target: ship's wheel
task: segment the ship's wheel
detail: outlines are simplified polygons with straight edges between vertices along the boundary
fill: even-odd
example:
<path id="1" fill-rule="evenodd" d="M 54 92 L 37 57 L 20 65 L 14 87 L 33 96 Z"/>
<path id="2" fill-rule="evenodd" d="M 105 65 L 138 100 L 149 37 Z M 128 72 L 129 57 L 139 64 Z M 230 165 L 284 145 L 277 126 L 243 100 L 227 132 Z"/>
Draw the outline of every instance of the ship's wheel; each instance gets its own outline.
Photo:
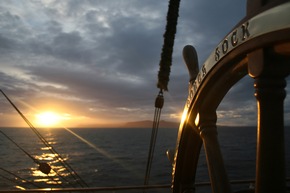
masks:
<path id="1" fill-rule="evenodd" d="M 251 190 L 257 193 L 276 192 L 286 192 L 286 178 L 283 107 L 286 94 L 285 88 L 286 84 L 286 78 L 290 71 L 290 1 L 264 3 L 267 1 L 249 1 L 247 15 L 219 44 L 206 61 L 195 78 L 189 83 L 189 95 L 185 106 L 183 119 L 180 125 L 174 161 L 172 189 L 174 193 L 180 193 L 195 192 L 195 179 L 201 146 L 204 145 L 212 192 L 217 193 L 225 193 L 232 192 L 224 164 L 217 136 L 217 128 L 216 123 L 217 119 L 216 110 L 222 100 L 231 87 L 237 83 L 243 77 L 248 75 L 255 79 L 254 83 L 258 112 L 256 163 L 255 190 Z M 191 52 L 192 62 L 188 62 L 191 78 L 195 73 L 195 50 L 188 45 L 185 49 L 187 53 Z"/>

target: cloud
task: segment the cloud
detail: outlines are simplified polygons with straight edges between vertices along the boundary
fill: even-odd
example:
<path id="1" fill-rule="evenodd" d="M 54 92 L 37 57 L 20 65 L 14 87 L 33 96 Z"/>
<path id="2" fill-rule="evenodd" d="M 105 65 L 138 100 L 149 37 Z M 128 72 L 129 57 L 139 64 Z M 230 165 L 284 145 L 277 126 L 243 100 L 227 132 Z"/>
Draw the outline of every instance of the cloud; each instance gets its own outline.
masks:
<path id="1" fill-rule="evenodd" d="M 72 0 L 68 1 L 45 0 L 41 1 L 0 1 L 0 74 L 1 88 L 6 91 L 12 96 L 33 105 L 37 110 L 46 106 L 55 106 L 65 108 L 67 113 L 107 122 L 111 120 L 122 121 L 152 119 L 154 108 L 154 101 L 158 91 L 156 87 L 158 68 L 165 27 L 168 2 L 151 0 L 141 1 L 125 0 L 109 1 Z M 182 48 L 188 44 L 194 45 L 197 49 L 201 66 L 217 44 L 245 15 L 246 1 L 232 1 L 226 0 L 216 3 L 199 0 L 197 1 L 181 1 L 180 14 L 175 42 L 172 67 L 169 85 L 169 93 L 165 93 L 165 105 L 163 112 L 163 119 L 171 119 L 182 112 L 187 95 L 188 73 L 182 59 Z M 251 78 L 244 80 L 230 91 L 225 100 L 219 107 L 221 122 L 232 117 L 242 117 L 240 122 L 247 121 L 252 122 L 251 114 L 256 114 L 252 107 L 253 89 Z"/>
<path id="2" fill-rule="evenodd" d="M 218 120 L 219 124 L 226 125 L 230 123 L 240 126 L 251 125 L 257 125 L 257 112 L 256 99 L 254 95 L 255 92 L 254 87 L 254 80 L 248 76 L 246 76 L 241 80 L 233 87 L 228 92 L 219 106 L 217 110 L 218 116 Z"/>

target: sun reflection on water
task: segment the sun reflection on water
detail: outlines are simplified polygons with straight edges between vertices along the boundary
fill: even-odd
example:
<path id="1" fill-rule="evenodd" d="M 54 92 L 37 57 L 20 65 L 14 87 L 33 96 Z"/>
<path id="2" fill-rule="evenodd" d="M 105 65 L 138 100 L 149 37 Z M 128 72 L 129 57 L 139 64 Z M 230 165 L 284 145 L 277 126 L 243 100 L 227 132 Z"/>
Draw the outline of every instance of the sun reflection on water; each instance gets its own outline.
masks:
<path id="1" fill-rule="evenodd" d="M 0 174 L 6 181 L 2 182 L 0 179 L 0 189 L 3 187 L 8 187 L 11 189 L 25 190 L 23 189 L 48 188 L 60 188 L 83 187 L 82 180 L 76 173 L 68 163 L 69 157 L 66 150 L 63 149 L 63 141 L 61 141 L 57 132 L 53 132 L 46 128 L 38 131 L 44 137 L 36 140 L 34 135 L 30 133 L 25 129 L 18 129 L 16 133 L 13 129 L 6 129 L 5 133 L 13 139 L 14 139 L 18 146 L 14 144 L 2 135 L 0 139 L 0 145 L 7 144 L 6 148 L 1 148 L 3 154 L 9 162 L 4 169 L 4 165 L 0 167 Z M 55 148 L 64 152 L 56 152 Z M 23 150 L 22 153 L 19 149 Z"/>
<path id="2" fill-rule="evenodd" d="M 43 146 L 45 147 L 40 147 L 38 151 L 37 150 L 37 155 L 34 155 L 35 160 L 37 160 L 41 163 L 45 163 L 49 165 L 51 168 L 50 172 L 47 174 L 43 173 L 39 168 L 40 167 L 34 167 L 30 168 L 31 175 L 33 178 L 33 182 L 37 184 L 41 184 L 44 187 L 48 187 L 46 186 L 51 185 L 51 187 L 55 187 L 55 185 L 62 187 L 66 186 L 65 185 L 65 184 L 69 184 L 71 183 L 69 179 L 65 179 L 70 177 L 70 174 L 66 169 L 63 164 L 63 160 L 64 161 L 68 160 L 68 157 L 62 155 L 61 157 L 57 154 L 50 150 L 54 149 L 53 148 L 49 146 Z M 45 135 L 47 141 L 49 145 L 56 144 L 57 144 L 57 139 L 52 136 L 51 132 L 46 132 Z"/>
<path id="3" fill-rule="evenodd" d="M 26 190 L 24 187 L 20 186 L 16 185 L 18 186 L 15 186 L 15 188 L 22 190 Z"/>

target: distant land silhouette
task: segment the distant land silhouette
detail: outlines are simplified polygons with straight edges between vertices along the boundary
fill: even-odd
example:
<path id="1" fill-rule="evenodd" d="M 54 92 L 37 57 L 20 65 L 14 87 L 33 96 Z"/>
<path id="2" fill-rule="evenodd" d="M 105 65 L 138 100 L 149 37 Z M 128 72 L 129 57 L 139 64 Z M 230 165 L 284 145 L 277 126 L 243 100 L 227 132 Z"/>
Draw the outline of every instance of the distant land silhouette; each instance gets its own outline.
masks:
<path id="1" fill-rule="evenodd" d="M 129 122 L 125 123 L 123 127 L 126 128 L 152 128 L 153 124 L 153 122 L 149 120 L 145 120 L 143 121 Z M 179 123 L 177 122 L 173 122 L 161 120 L 159 124 L 159 128 L 179 128 Z"/>
<path id="2" fill-rule="evenodd" d="M 107 123 L 109 124 L 84 125 L 79 125 L 76 127 L 93 128 L 152 128 L 153 125 L 153 121 L 148 120 L 145 120 L 141 121 L 137 121 L 121 123 L 111 124 Z M 178 129 L 179 127 L 179 123 L 177 122 L 173 122 L 161 120 L 159 124 L 159 128 L 174 128 Z"/>

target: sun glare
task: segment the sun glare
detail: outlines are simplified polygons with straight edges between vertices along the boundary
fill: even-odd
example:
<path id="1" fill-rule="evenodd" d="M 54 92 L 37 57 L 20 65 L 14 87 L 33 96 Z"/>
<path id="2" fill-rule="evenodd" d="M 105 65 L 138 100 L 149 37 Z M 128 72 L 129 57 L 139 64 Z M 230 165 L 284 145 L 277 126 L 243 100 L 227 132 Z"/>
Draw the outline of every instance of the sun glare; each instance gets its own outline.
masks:
<path id="1" fill-rule="evenodd" d="M 53 112 L 42 112 L 44 113 L 40 113 L 36 115 L 36 122 L 39 126 L 44 127 L 49 127 L 58 126 L 56 125 L 60 122 L 61 118 L 59 115 Z"/>

